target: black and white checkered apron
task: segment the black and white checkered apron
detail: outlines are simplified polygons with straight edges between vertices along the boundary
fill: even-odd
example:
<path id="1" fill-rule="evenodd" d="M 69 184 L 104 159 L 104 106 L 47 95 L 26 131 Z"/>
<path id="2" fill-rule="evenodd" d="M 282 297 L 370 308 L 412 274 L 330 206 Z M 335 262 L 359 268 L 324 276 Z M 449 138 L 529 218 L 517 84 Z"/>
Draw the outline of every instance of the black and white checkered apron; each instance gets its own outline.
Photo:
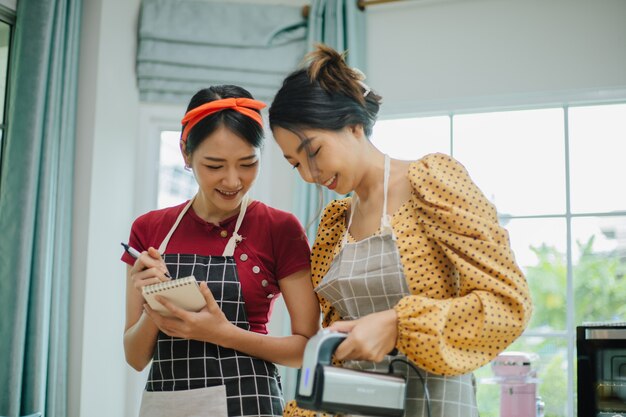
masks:
<path id="1" fill-rule="evenodd" d="M 350 217 L 342 242 L 341 250 L 333 260 L 328 272 L 315 290 L 318 294 L 331 303 L 344 320 L 352 320 L 373 313 L 391 309 L 405 296 L 410 295 L 391 225 L 391 219 L 387 212 L 387 197 L 390 162 L 389 157 L 385 154 L 384 204 L 380 232 L 361 241 L 348 243 L 348 233 L 357 201 L 352 205 Z M 430 395 L 431 417 L 477 417 L 478 413 L 473 375 L 449 376 L 436 375 L 420 369 Z M 424 389 L 414 370 L 404 363 L 394 363 L 394 371 L 403 374 L 407 379 L 406 417 L 427 417 Z M 395 358 L 402 358 L 408 360 L 402 353 L 394 356 L 388 354 L 380 364 L 368 361 L 346 361 L 343 366 L 347 368 L 384 372 L 388 372 L 390 361 Z"/>
<path id="2" fill-rule="evenodd" d="M 199 341 L 171 337 L 159 331 L 142 405 L 145 415 L 177 417 L 208 416 L 282 416 L 284 404 L 279 374 L 274 364 L 229 348 Z M 246 330 L 250 328 L 247 318 L 235 261 L 233 255 L 235 246 L 242 238 L 237 232 L 245 214 L 248 199 L 244 198 L 234 232 L 222 256 L 201 256 L 193 254 L 165 254 L 164 258 L 173 279 L 194 275 L 197 281 L 206 281 L 216 301 L 227 318 L 238 327 Z M 159 253 L 164 253 L 170 238 L 183 216 L 191 205 L 191 200 L 181 213 L 159 249 Z"/>

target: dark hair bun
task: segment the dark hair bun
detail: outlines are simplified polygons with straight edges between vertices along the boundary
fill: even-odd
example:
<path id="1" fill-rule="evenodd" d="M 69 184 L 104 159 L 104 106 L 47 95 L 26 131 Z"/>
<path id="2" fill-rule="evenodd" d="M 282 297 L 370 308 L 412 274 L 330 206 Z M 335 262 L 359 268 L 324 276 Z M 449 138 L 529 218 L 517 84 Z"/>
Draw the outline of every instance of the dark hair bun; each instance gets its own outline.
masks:
<path id="1" fill-rule="evenodd" d="M 270 128 L 280 127 L 295 132 L 305 129 L 317 129 L 337 131 L 347 126 L 362 125 L 366 136 L 370 137 L 380 106 L 382 98 L 363 83 L 364 75 L 358 70 L 349 67 L 344 58 L 344 54 L 338 52 L 326 45 L 318 44 L 313 51 L 306 56 L 305 65 L 288 76 L 275 96 L 269 111 Z"/>
<path id="2" fill-rule="evenodd" d="M 326 45 L 322 44 L 316 44 L 314 50 L 307 55 L 305 59 L 308 63 L 308 72 L 311 82 L 318 82 L 321 87 L 326 91 L 330 93 L 340 92 L 347 96 L 352 98 L 364 105 L 365 101 L 363 91 L 364 89 L 360 82 L 363 80 L 363 73 L 348 66 L 345 60 L 345 53 L 340 53 Z"/>

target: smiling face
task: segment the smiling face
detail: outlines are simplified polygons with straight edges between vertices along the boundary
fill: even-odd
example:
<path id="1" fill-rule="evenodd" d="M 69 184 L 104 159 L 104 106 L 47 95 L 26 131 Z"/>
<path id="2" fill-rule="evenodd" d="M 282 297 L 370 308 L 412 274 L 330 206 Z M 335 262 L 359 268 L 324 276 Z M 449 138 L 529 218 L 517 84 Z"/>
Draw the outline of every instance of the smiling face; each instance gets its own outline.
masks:
<path id="1" fill-rule="evenodd" d="M 358 182 L 360 174 L 359 163 L 359 149 L 362 144 L 363 133 L 361 126 L 350 126 L 339 131 L 317 130 L 313 129 L 301 131 L 302 138 L 289 130 L 279 127 L 273 128 L 273 135 L 288 162 L 295 168 L 306 182 L 319 184 L 335 191 L 340 194 L 346 194 L 354 190 Z"/>
<path id="2" fill-rule="evenodd" d="M 259 160 L 258 149 L 251 145 L 228 129 L 223 126 L 217 129 L 197 146 L 191 155 L 183 153 L 186 162 L 193 170 L 194 175 L 199 185 L 199 192 L 196 198 L 202 205 L 201 209 L 208 218 L 224 219 L 237 212 L 243 197 L 249 190 L 257 177 L 259 168 Z"/>

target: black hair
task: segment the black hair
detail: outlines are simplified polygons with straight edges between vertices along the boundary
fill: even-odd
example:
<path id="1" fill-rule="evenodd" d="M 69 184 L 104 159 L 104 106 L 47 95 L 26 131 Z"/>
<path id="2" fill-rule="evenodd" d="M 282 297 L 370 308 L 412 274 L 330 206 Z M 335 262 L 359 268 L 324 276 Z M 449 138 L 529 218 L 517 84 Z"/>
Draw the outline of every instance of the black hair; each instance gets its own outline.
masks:
<path id="1" fill-rule="evenodd" d="M 363 75 L 357 70 L 350 68 L 346 63 L 342 54 L 323 44 L 319 44 L 314 51 L 307 55 L 308 65 L 290 74 L 284 81 L 269 110 L 270 128 L 281 127 L 297 134 L 304 129 L 316 129 L 338 131 L 347 126 L 362 125 L 365 135 L 369 138 L 379 110 L 382 98 L 362 84 Z"/>
<path id="2" fill-rule="evenodd" d="M 256 148 L 260 148 L 263 142 L 264 134 L 263 128 L 253 119 L 233 109 L 224 109 L 224 110 L 211 114 L 200 121 L 189 132 L 185 145 L 185 152 L 190 155 L 205 139 L 219 128 L 223 126 L 231 131 Z M 203 89 L 194 94 L 189 103 L 187 108 L 187 112 L 197 107 L 206 103 L 225 98 L 248 98 L 253 99 L 252 95 L 245 89 L 241 87 L 233 85 L 218 85 Z"/>

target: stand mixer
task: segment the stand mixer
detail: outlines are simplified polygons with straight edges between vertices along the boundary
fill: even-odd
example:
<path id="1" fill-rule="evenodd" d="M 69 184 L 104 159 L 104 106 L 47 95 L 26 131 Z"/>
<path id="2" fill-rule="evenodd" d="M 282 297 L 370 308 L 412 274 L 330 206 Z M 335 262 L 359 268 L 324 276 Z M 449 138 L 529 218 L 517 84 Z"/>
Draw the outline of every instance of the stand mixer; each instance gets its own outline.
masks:
<path id="1" fill-rule="evenodd" d="M 536 362 L 538 358 L 532 354 L 521 352 L 503 352 L 494 359 L 491 364 L 492 370 L 495 376 L 492 381 L 500 385 L 500 417 L 544 417 L 544 404 L 540 397 L 537 396 L 537 386 L 538 380 L 536 376 L 536 370 L 532 367 L 533 360 Z"/>

